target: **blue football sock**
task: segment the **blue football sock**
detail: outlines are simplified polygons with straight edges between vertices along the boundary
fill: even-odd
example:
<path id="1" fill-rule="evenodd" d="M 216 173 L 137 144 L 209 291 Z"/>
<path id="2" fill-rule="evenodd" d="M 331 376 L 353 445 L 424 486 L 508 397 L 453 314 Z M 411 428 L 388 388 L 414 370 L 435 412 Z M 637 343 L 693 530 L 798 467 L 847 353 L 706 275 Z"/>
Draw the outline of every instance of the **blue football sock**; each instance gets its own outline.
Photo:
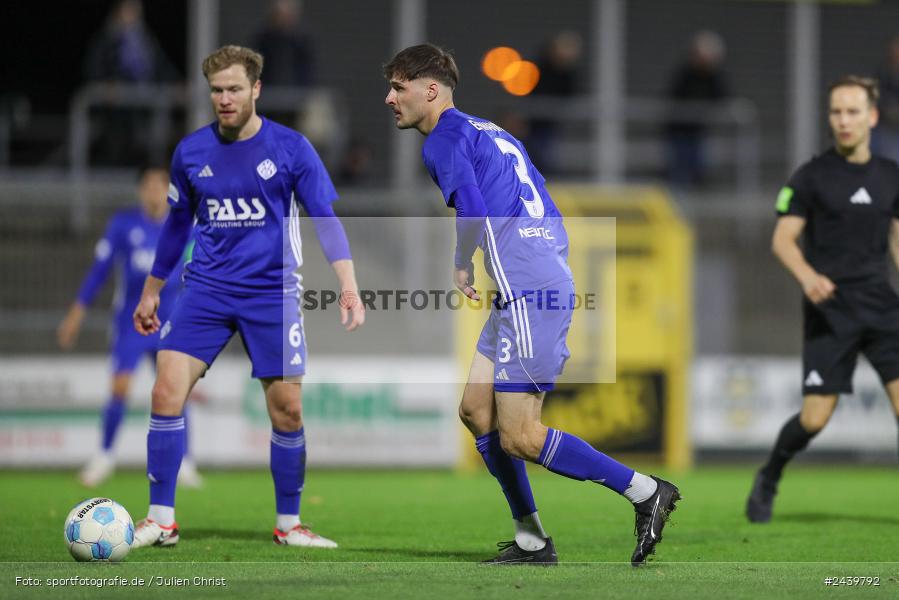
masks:
<path id="1" fill-rule="evenodd" d="M 510 456 L 502 449 L 498 430 L 489 433 L 476 438 L 476 447 L 481 454 L 489 472 L 497 479 L 505 495 L 514 519 L 519 520 L 523 517 L 537 511 L 526 470 L 525 461 Z"/>
<path id="2" fill-rule="evenodd" d="M 270 467 L 274 484 L 276 500 L 276 511 L 278 515 L 299 515 L 301 494 L 304 486 L 306 455 L 304 430 L 302 427 L 299 431 L 287 432 L 272 430 L 270 449 Z"/>
<path id="3" fill-rule="evenodd" d="M 111 450 L 125 413 L 127 407 L 125 398 L 118 395 L 112 395 L 108 401 L 102 413 L 102 448 L 105 453 Z"/>
<path id="4" fill-rule="evenodd" d="M 544 446 L 537 460 L 550 471 L 573 479 L 599 483 L 619 493 L 623 493 L 627 488 L 634 474 L 633 470 L 598 451 L 580 438 L 567 433 L 549 428 Z"/>
<path id="5" fill-rule="evenodd" d="M 164 416 L 151 414 L 149 434 L 147 440 L 147 476 L 150 481 L 150 505 L 175 506 L 175 493 L 177 478 L 184 452 L 185 438 L 184 422 L 182 416 Z"/>
<path id="6" fill-rule="evenodd" d="M 186 402 L 182 410 L 182 416 L 184 423 L 184 456 L 189 458 L 190 454 L 190 436 L 189 413 L 188 404 L 190 404 Z"/>

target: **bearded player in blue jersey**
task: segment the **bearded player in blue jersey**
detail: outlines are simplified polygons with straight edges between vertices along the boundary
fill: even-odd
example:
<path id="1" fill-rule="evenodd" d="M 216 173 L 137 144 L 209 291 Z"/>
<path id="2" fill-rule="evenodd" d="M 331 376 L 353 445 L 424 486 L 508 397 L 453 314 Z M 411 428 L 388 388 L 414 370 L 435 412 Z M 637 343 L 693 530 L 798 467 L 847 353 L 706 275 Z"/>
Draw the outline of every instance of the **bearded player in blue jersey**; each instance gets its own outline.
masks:
<path id="1" fill-rule="evenodd" d="M 75 345 L 88 308 L 112 272 L 117 270 L 110 341 L 110 355 L 112 366 L 111 394 L 101 414 L 101 447 L 79 474 L 80 483 L 91 488 L 101 485 L 113 472 L 115 467 L 113 447 L 127 408 L 127 397 L 131 386 L 132 374 L 144 355 L 155 361 L 159 335 L 141 336 L 132 327 L 132 312 L 140 298 L 143 283 L 152 266 L 157 241 L 168 211 L 166 193 L 169 177 L 167 168 L 150 165 L 141 168 L 137 190 L 140 206 L 121 209 L 115 213 L 95 248 L 95 259 L 83 281 L 76 299 L 57 329 L 57 340 L 61 349 L 70 350 Z M 162 290 L 164 316 L 168 316 L 180 286 L 180 260 L 170 282 Z M 186 455 L 178 474 L 179 484 L 197 488 L 203 481 L 192 462 Z"/>
<path id="2" fill-rule="evenodd" d="M 257 52 L 238 46 L 224 46 L 202 62 L 217 120 L 184 138 L 173 153 L 168 198 L 171 210 L 160 237 L 155 262 L 134 315 L 135 329 L 147 335 L 161 329 L 157 376 L 153 391 L 148 448 L 147 476 L 150 481 L 150 505 L 147 518 L 137 525 L 133 546 L 171 546 L 180 539 L 175 517 L 175 479 L 184 449 L 182 409 L 188 394 L 235 332 L 239 332 L 253 366 L 252 376 L 261 380 L 271 421 L 270 467 L 274 483 L 277 516 L 273 539 L 278 545 L 335 548 L 335 542 L 316 534 L 301 524 L 299 506 L 304 482 L 306 455 L 301 410 L 301 378 L 305 371 L 306 346 L 299 304 L 302 256 L 297 217 L 301 206 L 311 218 L 325 255 L 337 274 L 341 291 L 341 319 L 348 331 L 365 322 L 347 238 L 330 204 L 338 197 L 321 159 L 303 135 L 257 115 L 254 105 L 260 94 L 263 59 Z M 195 244 L 191 263 L 186 267 L 184 288 L 165 324 L 159 319 L 160 291 L 176 263 L 195 219 Z"/>
<path id="3" fill-rule="evenodd" d="M 460 417 L 471 433 L 490 473 L 499 481 L 514 518 L 515 539 L 499 544 L 500 554 L 487 562 L 499 564 L 556 564 L 556 549 L 540 522 L 523 461 L 538 463 L 553 472 L 575 480 L 596 482 L 621 494 L 633 503 L 636 513 L 637 546 L 631 557 L 633 566 L 642 565 L 661 539 L 662 530 L 680 495 L 677 487 L 665 480 L 640 474 L 598 451 L 576 436 L 544 426 L 540 417 L 544 394 L 551 390 L 569 355 L 565 342 L 573 307 L 574 282 L 567 264 L 568 240 L 560 215 L 544 186 L 544 179 L 531 162 L 521 142 L 491 122 L 456 110 L 452 97 L 460 75 L 452 55 L 440 48 L 426 43 L 402 50 L 382 70 L 391 87 L 385 101 L 392 109 L 398 129 L 415 129 L 427 137 L 422 150 L 424 163 L 448 205 L 456 210 L 457 246 L 455 256 L 454 285 L 471 299 L 481 299 L 473 286 L 472 254 L 479 245 L 487 258 L 487 267 L 500 292 L 481 334 L 460 405 Z"/>

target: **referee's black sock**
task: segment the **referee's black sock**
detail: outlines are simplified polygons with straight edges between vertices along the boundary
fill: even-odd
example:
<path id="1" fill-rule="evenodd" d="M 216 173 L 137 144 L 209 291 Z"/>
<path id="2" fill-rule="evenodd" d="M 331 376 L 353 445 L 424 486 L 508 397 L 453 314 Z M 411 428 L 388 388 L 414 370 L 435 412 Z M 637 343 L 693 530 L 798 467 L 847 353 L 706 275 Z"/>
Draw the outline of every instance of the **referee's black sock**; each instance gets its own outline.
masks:
<path id="1" fill-rule="evenodd" d="M 774 447 L 768 461 L 761 470 L 767 480 L 777 481 L 781 478 L 783 469 L 787 463 L 798 452 L 804 449 L 817 432 L 811 434 L 803 428 L 800 422 L 800 417 L 798 413 L 785 423 L 779 434 Z"/>

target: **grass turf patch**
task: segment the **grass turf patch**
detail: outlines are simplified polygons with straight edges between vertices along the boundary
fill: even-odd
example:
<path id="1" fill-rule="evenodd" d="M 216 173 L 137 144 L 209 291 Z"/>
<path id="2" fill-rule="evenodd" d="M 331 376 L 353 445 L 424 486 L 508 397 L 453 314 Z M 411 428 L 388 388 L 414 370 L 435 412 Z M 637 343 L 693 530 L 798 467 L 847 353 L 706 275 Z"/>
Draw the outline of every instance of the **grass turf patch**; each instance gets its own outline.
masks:
<path id="1" fill-rule="evenodd" d="M 0 524 L 0 597 L 59 594 L 70 597 L 169 595 L 299 595 L 303 598 L 453 596 L 502 597 L 514 592 L 534 597 L 625 597 L 653 593 L 666 597 L 812 597 L 825 593 L 825 577 L 880 577 L 879 593 L 899 594 L 899 564 L 896 557 L 899 522 L 890 501 L 896 490 L 894 469 L 797 467 L 788 472 L 776 502 L 774 521 L 767 525 L 750 525 L 742 515 L 753 472 L 747 468 L 705 468 L 672 477 L 684 495 L 651 564 L 635 571 L 627 562 L 634 545 L 632 508 L 620 496 L 594 484 L 573 482 L 537 469 L 532 470 L 533 487 L 544 525 L 554 538 L 562 565 L 557 568 L 485 568 L 475 563 L 492 555 L 494 542 L 512 537 L 508 511 L 495 481 L 484 473 L 397 471 L 310 471 L 303 497 L 303 522 L 341 544 L 337 550 L 286 548 L 271 544 L 274 507 L 272 482 L 267 471 L 208 472 L 205 489 L 178 491 L 178 519 L 183 538 L 175 548 L 134 550 L 123 565 L 79 564 L 71 560 L 62 538 L 63 519 L 72 505 L 90 495 L 106 495 L 123 504 L 137 521 L 146 511 L 147 485 L 142 473 L 120 473 L 93 494 L 80 487 L 70 472 L 0 472 L 0 495 L 8 500 Z M 143 586 L 62 584 L 51 591 L 50 580 L 71 578 L 144 580 Z M 42 580 L 42 587 L 16 585 L 15 577 L 33 577 Z M 195 584 L 194 578 L 225 579 L 227 586 Z"/>

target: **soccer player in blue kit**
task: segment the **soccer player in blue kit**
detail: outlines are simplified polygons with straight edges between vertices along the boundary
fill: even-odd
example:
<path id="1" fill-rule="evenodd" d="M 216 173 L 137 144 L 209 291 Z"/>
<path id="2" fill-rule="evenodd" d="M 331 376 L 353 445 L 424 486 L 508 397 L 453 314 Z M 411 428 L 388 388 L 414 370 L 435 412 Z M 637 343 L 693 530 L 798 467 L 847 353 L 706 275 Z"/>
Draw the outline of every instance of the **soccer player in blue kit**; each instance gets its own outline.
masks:
<path id="1" fill-rule="evenodd" d="M 109 222 L 103 236 L 96 245 L 94 262 L 84 279 L 75 301 L 58 327 L 57 340 L 62 350 L 70 350 L 76 343 L 87 309 L 115 267 L 117 271 L 110 344 L 112 368 L 111 394 L 101 414 L 102 436 L 100 452 L 93 456 L 79 474 L 79 481 L 87 487 L 97 487 L 113 473 L 115 466 L 113 446 L 127 409 L 127 397 L 131 386 L 132 374 L 145 354 L 155 361 L 159 335 L 141 336 L 133 328 L 131 314 L 139 300 L 144 281 L 152 266 L 158 238 L 168 211 L 166 196 L 169 177 L 167 168 L 148 164 L 140 170 L 137 192 L 140 206 L 124 208 L 116 212 Z M 180 286 L 181 264 L 179 260 L 170 284 L 162 288 L 163 310 L 160 317 L 167 318 Z M 193 488 L 203 482 L 193 463 L 186 455 L 178 474 L 179 483 Z"/>
<path id="2" fill-rule="evenodd" d="M 217 120 L 185 137 L 174 151 L 168 197 L 171 210 L 160 237 L 156 259 L 133 318 L 136 330 L 147 335 L 162 329 L 149 433 L 147 475 L 150 482 L 150 505 L 147 518 L 137 525 L 133 546 L 170 546 L 178 542 L 180 532 L 175 520 L 175 478 L 183 454 L 184 432 L 181 411 L 188 393 L 236 331 L 240 334 L 253 366 L 252 376 L 261 380 L 271 421 L 270 467 L 274 483 L 277 516 L 273 539 L 279 545 L 332 548 L 337 544 L 314 533 L 300 523 L 299 510 L 305 475 L 306 450 L 301 411 L 301 378 L 305 371 L 306 347 L 300 304 L 302 254 L 297 216 L 301 205 L 312 220 L 325 256 L 335 270 L 341 290 L 340 315 L 347 330 L 353 330 L 365 322 L 346 234 L 331 205 L 337 196 L 323 163 L 304 136 L 256 114 L 255 103 L 260 93 L 263 57 L 246 47 L 223 46 L 202 62 Z M 186 268 L 184 288 L 167 322 L 159 319 L 160 291 L 180 255 L 195 218 L 195 245 L 191 262 Z"/>
<path id="3" fill-rule="evenodd" d="M 638 542 L 630 560 L 634 566 L 642 565 L 660 540 L 663 528 L 680 495 L 677 487 L 661 479 L 644 475 L 610 458 L 573 435 L 543 425 L 540 416 L 544 394 L 551 390 L 569 354 L 565 342 L 571 318 L 572 276 L 567 264 L 568 242 L 561 215 L 544 187 L 544 180 L 529 159 L 521 142 L 493 123 L 455 109 L 452 96 L 460 75 L 452 55 L 437 46 L 425 44 L 402 49 L 382 70 L 391 87 L 384 101 L 392 108 L 398 129 L 415 129 L 427 137 L 422 150 L 425 165 L 449 206 L 455 208 L 457 239 L 454 285 L 471 299 L 481 299 L 474 288 L 472 256 L 477 246 L 484 248 L 489 271 L 500 292 L 480 336 L 460 406 L 460 418 L 476 439 L 476 445 L 490 473 L 497 479 L 511 508 L 515 529 L 515 540 L 499 543 L 500 554 L 487 562 L 498 564 L 553 564 L 558 561 L 553 542 L 541 525 L 523 460 L 528 460 L 571 479 L 596 482 L 625 496 L 635 507 Z"/>

